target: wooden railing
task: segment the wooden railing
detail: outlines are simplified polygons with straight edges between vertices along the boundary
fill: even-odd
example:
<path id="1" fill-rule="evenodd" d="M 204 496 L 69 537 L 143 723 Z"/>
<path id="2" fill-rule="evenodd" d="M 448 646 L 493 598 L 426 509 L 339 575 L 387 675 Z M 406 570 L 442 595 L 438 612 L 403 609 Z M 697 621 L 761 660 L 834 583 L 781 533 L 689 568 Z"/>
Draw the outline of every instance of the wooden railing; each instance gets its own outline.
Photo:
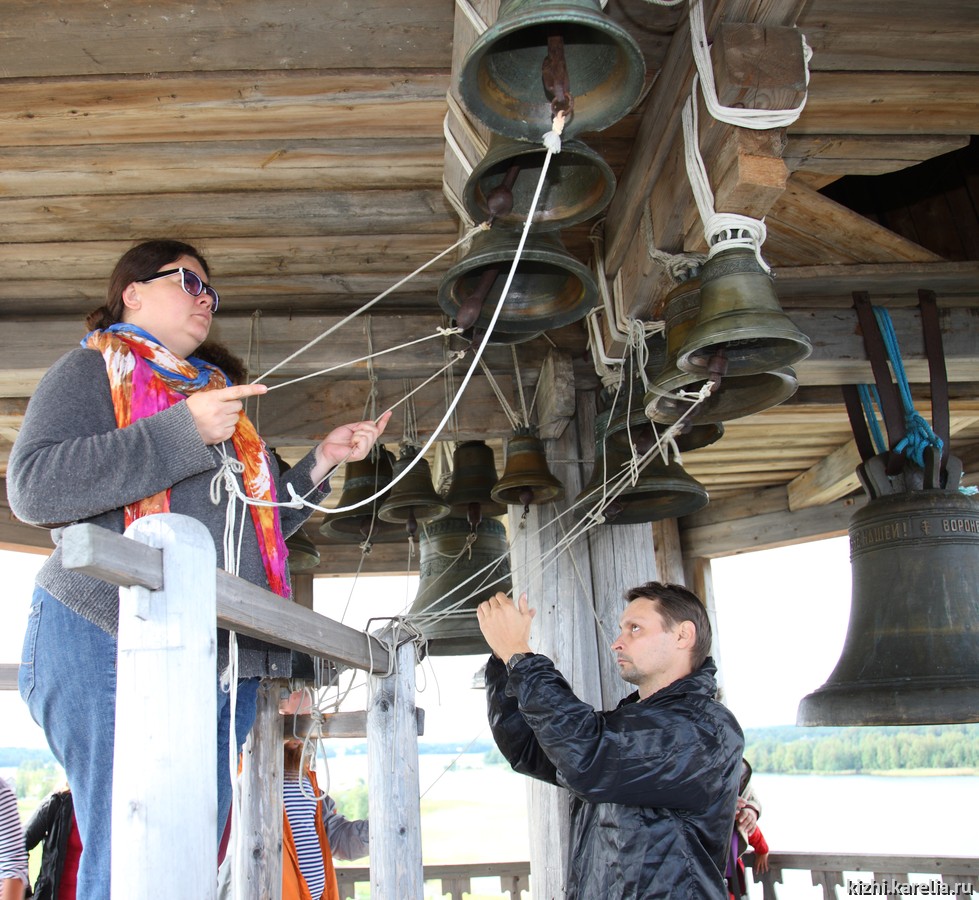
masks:
<path id="1" fill-rule="evenodd" d="M 824 900 L 837 900 L 850 896 L 872 896 L 892 898 L 911 896 L 951 896 L 966 897 L 979 895 L 979 858 L 960 857 L 909 856 L 835 854 L 800 852 L 772 852 L 769 856 L 769 870 L 752 884 L 749 876 L 749 893 L 764 900 L 778 900 L 778 890 L 787 871 L 807 872 L 812 887 L 805 896 Z M 424 866 L 424 878 L 427 888 L 433 882 L 439 882 L 439 887 L 425 896 L 463 900 L 466 895 L 495 896 L 512 900 L 532 900 L 529 862 Z M 336 870 L 342 900 L 356 900 L 369 897 L 370 871 L 367 867 L 338 866 Z M 497 878 L 498 892 L 475 889 L 473 879 Z M 750 872 L 753 858 L 750 853 L 744 858 Z M 916 894 L 914 884 L 921 885 Z"/>

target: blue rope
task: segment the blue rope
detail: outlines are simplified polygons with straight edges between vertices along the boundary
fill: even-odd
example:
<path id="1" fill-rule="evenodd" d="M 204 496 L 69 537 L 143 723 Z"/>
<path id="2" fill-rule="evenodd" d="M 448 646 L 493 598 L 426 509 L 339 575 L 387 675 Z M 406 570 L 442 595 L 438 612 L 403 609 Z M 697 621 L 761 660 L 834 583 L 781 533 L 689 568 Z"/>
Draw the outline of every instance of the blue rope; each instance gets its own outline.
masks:
<path id="1" fill-rule="evenodd" d="M 894 328 L 888 311 L 884 307 L 872 306 L 873 311 L 898 383 L 905 414 L 905 435 L 893 449 L 903 454 L 918 466 L 924 467 L 924 450 L 931 445 L 941 452 L 943 443 L 923 417 L 915 411 Z"/>
<path id="2" fill-rule="evenodd" d="M 887 448 L 880 426 L 877 413 L 880 407 L 879 396 L 875 385 L 858 384 L 857 388 L 865 419 L 869 426 L 872 442 L 878 454 L 884 452 Z"/>

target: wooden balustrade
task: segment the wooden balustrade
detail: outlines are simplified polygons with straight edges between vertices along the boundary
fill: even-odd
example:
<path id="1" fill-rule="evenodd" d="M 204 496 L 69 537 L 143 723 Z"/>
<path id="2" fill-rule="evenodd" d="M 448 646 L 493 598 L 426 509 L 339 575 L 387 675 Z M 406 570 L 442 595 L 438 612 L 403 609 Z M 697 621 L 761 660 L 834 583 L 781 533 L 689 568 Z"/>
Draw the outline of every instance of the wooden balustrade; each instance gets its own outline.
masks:
<path id="1" fill-rule="evenodd" d="M 749 890 L 757 899 L 760 885 L 762 900 L 778 900 L 777 886 L 781 885 L 785 871 L 804 871 L 810 873 L 812 885 L 822 892 L 811 891 L 811 896 L 829 900 L 860 895 L 893 898 L 913 895 L 913 888 L 903 886 L 917 883 L 924 886 L 917 891 L 919 896 L 954 896 L 965 897 L 979 895 L 979 858 L 957 857 L 869 855 L 798 852 L 772 852 L 769 856 L 769 870 L 749 884 Z M 529 862 L 435 865 L 424 867 L 424 883 L 440 881 L 440 891 L 426 895 L 459 900 L 473 892 L 472 879 L 495 877 L 499 879 L 499 897 L 511 900 L 532 900 Z M 336 870 L 342 900 L 358 900 L 356 886 L 370 884 L 369 867 L 338 866 Z M 752 875 L 753 855 L 749 852 L 744 859 Z"/>

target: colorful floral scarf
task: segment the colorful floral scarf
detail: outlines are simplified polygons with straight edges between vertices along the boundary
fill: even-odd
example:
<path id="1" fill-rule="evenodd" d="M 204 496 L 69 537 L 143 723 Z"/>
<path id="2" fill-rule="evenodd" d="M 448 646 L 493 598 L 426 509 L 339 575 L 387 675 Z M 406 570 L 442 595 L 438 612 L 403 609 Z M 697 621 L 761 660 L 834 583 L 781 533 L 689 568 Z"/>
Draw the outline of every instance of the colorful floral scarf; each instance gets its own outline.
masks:
<path id="1" fill-rule="evenodd" d="M 82 346 L 100 351 L 105 361 L 117 424 L 122 429 L 139 419 L 153 415 L 181 401 L 196 391 L 220 389 L 229 386 L 228 378 L 219 367 L 192 356 L 185 360 L 175 355 L 144 330 L 127 323 L 118 323 L 104 330 L 91 331 L 82 341 Z M 246 495 L 251 498 L 275 502 L 276 492 L 264 445 L 251 422 L 242 410 L 231 440 L 237 457 L 244 464 L 243 481 Z M 249 505 L 270 590 L 284 597 L 290 596 L 286 568 L 287 555 L 277 507 Z M 170 488 L 125 507 L 125 527 L 139 517 L 170 511 Z"/>

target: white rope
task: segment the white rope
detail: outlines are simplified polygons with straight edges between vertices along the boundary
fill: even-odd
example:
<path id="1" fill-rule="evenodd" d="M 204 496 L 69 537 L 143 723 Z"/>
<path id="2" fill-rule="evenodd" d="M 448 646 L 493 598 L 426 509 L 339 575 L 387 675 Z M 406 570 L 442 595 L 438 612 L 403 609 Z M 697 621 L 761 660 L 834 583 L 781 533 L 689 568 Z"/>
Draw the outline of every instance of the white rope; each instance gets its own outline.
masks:
<path id="1" fill-rule="evenodd" d="M 762 109 L 724 106 L 718 101 L 706 32 L 702 0 L 690 0 L 690 33 L 694 60 L 702 85 L 706 107 L 714 119 L 736 126 L 762 130 L 789 126 L 798 119 L 806 104 L 810 76 L 809 63 L 813 52 L 804 35 L 800 34 L 804 58 L 805 80 L 807 91 L 799 106 L 786 109 Z"/>
<path id="2" fill-rule="evenodd" d="M 753 251 L 759 264 L 766 273 L 770 273 L 770 268 L 761 256 L 761 247 L 768 233 L 763 221 L 747 216 L 731 213 L 716 213 L 714 207 L 714 196 L 709 183 L 705 165 L 699 150 L 697 105 L 696 100 L 697 78 L 695 74 L 692 90 L 685 103 L 682 112 L 682 121 L 686 170 L 698 209 L 709 248 L 708 258 L 733 247 L 749 248 Z"/>
<path id="3" fill-rule="evenodd" d="M 463 329 L 456 327 L 445 327 L 437 326 L 433 334 L 378 351 L 314 372 L 289 380 L 268 387 L 268 392 L 284 387 L 292 385 L 311 378 L 329 374 L 335 371 L 353 366 L 363 362 L 369 362 L 380 356 L 410 347 L 440 337 L 462 334 Z"/>
<path id="4" fill-rule="evenodd" d="M 554 130 L 543 135 L 543 143 L 547 149 L 535 193 L 530 205 L 518 245 L 498 302 L 487 326 L 481 342 L 452 402 L 415 459 L 400 474 L 403 478 L 428 451 L 444 429 L 450 419 L 477 367 L 485 349 L 489 342 L 516 273 L 544 184 L 552 155 L 560 150 L 560 133 L 564 125 L 564 115 L 561 111 L 554 118 Z M 300 497 L 289 484 L 291 498 L 310 508 L 329 515 L 342 511 L 349 511 L 368 504 L 385 493 L 393 485 L 393 481 L 372 495 L 348 507 L 330 509 L 320 506 Z"/>
<path id="5" fill-rule="evenodd" d="M 487 379 L 513 429 L 519 428 L 522 424 L 517 414 L 510 405 L 498 383 L 486 363 L 481 360 L 480 364 Z"/>
<path id="6" fill-rule="evenodd" d="M 350 321 L 363 313 L 382 299 L 402 286 L 446 255 L 471 239 L 476 232 L 489 229 L 489 223 L 482 223 L 469 230 L 463 237 L 442 251 L 430 260 L 417 268 L 411 273 L 341 320 L 268 370 L 262 375 L 255 379 L 251 383 L 259 383 L 286 364 Z"/>

